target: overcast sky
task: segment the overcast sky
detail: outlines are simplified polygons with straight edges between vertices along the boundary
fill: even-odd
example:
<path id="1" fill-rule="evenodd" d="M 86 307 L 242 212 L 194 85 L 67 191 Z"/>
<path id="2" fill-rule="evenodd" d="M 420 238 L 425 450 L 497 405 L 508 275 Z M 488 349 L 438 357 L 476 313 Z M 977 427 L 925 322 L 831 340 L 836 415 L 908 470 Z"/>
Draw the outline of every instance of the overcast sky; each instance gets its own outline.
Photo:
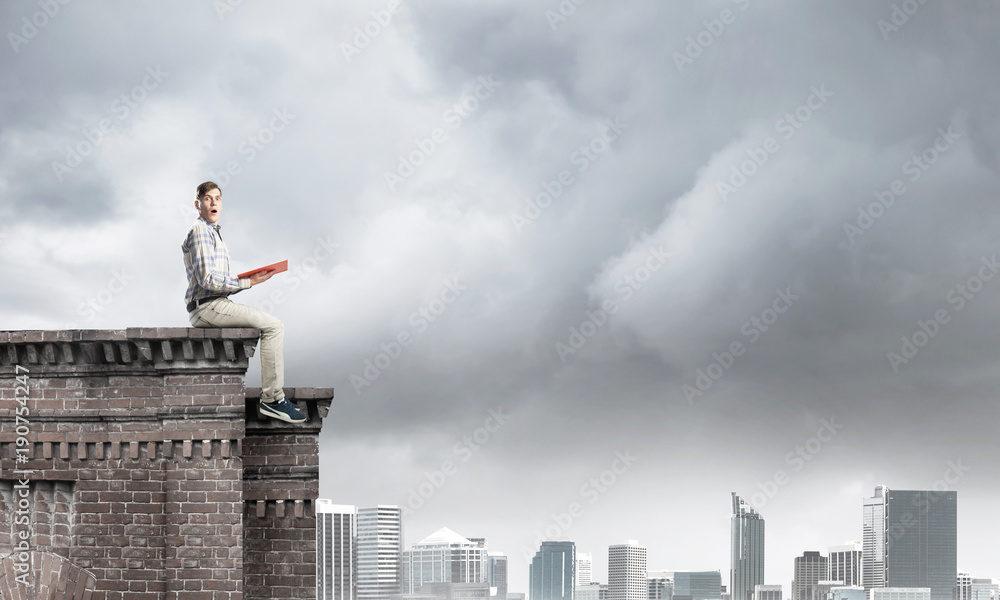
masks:
<path id="1" fill-rule="evenodd" d="M 187 325 L 181 241 L 194 220 L 194 187 L 211 178 L 224 189 L 223 231 L 238 271 L 288 258 L 292 271 L 237 296 L 285 320 L 288 386 L 333 386 L 337 396 L 321 437 L 321 496 L 342 504 L 407 506 L 407 545 L 445 526 L 510 555 L 510 591 L 526 591 L 528 553 L 549 533 L 594 554 L 594 579 L 606 582 L 607 545 L 635 538 L 648 547 L 649 570 L 728 570 L 730 492 L 752 499 L 767 521 L 766 583 L 790 586 L 793 556 L 861 538 L 861 502 L 875 487 L 959 490 L 958 567 L 978 577 L 1000 577 L 996 562 L 997 430 L 1000 199 L 1000 5 L 994 0 L 917 0 L 625 2 L 512 0 L 295 3 L 219 0 L 211 2 L 51 2 L 49 17 L 37 2 L 4 2 L 0 14 L 7 47 L 0 52 L 0 249 L 5 267 L 0 324 L 5 330 Z M 256 363 L 247 383 L 260 385 Z"/>

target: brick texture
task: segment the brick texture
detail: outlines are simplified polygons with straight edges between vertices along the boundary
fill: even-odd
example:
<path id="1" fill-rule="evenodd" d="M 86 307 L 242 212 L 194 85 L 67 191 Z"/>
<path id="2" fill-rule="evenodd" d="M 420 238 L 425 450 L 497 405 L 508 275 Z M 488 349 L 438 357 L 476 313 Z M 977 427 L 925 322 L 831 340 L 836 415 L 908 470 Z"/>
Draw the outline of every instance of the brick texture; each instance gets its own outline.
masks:
<path id="1" fill-rule="evenodd" d="M 245 389 L 245 373 L 260 334 L 254 329 L 139 328 L 113 331 L 0 331 L 0 599 L 43 598 L 63 600 L 219 600 L 315 598 L 315 520 L 312 509 L 318 492 L 318 434 L 333 397 L 333 389 L 286 388 L 286 393 L 311 415 L 307 423 L 293 426 L 257 416 L 258 389 Z M 27 369 L 27 414 L 16 418 L 25 390 L 15 377 Z M 17 547 L 27 534 L 28 549 Z M 19 521 L 29 517 L 31 531 Z"/>

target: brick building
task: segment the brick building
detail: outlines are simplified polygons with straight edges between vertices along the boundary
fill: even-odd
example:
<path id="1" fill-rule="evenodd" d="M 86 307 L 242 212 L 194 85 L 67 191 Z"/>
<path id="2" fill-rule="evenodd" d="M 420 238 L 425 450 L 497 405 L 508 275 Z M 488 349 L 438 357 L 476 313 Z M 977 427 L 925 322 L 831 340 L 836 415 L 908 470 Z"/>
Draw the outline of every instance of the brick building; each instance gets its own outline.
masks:
<path id="1" fill-rule="evenodd" d="M 146 328 L 121 330 L 0 332 L 0 597 L 4 600 L 271 600 L 315 598 L 315 503 L 318 493 L 318 434 L 334 395 L 331 388 L 285 388 L 286 394 L 310 415 L 307 423 L 292 425 L 256 417 L 259 389 L 245 388 L 245 374 L 260 333 L 254 329 Z"/>

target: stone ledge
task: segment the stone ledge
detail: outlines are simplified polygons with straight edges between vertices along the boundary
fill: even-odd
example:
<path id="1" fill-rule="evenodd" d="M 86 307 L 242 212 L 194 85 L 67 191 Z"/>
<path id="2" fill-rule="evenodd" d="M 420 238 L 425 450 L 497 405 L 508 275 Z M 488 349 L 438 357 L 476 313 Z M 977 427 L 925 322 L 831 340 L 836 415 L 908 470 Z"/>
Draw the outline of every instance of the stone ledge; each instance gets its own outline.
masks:
<path id="1" fill-rule="evenodd" d="M 66 330 L 0 331 L 0 376 L 14 374 L 17 366 L 49 375 L 68 376 L 87 374 L 120 375 L 155 371 L 160 374 L 183 373 L 191 370 L 209 368 L 218 373 L 245 373 L 260 336 L 259 330 L 250 328 L 131 328 L 123 330 Z"/>

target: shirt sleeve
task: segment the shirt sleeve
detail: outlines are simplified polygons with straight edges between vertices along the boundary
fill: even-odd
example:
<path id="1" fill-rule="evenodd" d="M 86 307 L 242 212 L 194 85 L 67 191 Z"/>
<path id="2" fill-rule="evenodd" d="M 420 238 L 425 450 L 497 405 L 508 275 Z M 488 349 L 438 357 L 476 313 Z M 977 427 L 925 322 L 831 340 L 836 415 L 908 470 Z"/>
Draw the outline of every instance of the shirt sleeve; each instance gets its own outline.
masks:
<path id="1" fill-rule="evenodd" d="M 205 227 L 195 227 L 191 232 L 188 242 L 192 257 L 193 275 L 198 284 L 207 290 L 223 293 L 234 293 L 251 287 L 251 282 L 248 278 L 241 279 L 228 275 L 228 255 L 223 248 L 218 246 L 211 230 Z"/>

